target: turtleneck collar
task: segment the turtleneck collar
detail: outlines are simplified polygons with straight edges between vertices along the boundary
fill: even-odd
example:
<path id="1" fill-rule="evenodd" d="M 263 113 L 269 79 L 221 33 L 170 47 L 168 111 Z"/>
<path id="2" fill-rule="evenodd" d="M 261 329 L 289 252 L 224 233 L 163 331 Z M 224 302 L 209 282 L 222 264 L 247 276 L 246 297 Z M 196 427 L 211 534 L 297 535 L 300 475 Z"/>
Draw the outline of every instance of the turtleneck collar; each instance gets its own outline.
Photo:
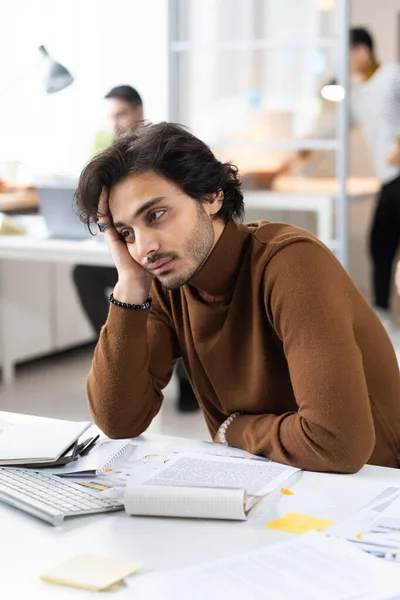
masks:
<path id="1" fill-rule="evenodd" d="M 188 285 L 212 297 L 222 297 L 230 294 L 234 286 L 241 261 L 241 259 L 251 237 L 251 233 L 247 226 L 230 221 L 225 226 L 223 232 L 204 264 L 191 280 Z"/>
<path id="2" fill-rule="evenodd" d="M 370 65 L 367 66 L 362 72 L 362 74 L 364 81 L 367 81 L 373 77 L 373 76 L 379 68 L 381 64 L 374 59 L 373 59 Z"/>

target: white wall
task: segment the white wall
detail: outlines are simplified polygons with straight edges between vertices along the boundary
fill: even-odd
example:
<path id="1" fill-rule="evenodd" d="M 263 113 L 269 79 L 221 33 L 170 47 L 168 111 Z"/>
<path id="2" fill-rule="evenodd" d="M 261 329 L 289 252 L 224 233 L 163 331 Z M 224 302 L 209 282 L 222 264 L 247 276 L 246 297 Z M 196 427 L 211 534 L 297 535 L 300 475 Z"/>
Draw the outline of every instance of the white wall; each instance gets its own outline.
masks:
<path id="1" fill-rule="evenodd" d="M 125 83 L 135 86 L 143 97 L 146 116 L 153 121 L 167 119 L 167 0 L 22 0 L 0 0 L 0 160 L 19 159 L 34 172 L 77 173 L 89 157 L 95 132 L 107 126 L 103 96 L 112 86 Z M 36 47 L 44 44 L 50 53 L 73 73 L 76 83 L 55 95 L 47 95 L 42 88 L 40 76 L 40 58 Z"/>

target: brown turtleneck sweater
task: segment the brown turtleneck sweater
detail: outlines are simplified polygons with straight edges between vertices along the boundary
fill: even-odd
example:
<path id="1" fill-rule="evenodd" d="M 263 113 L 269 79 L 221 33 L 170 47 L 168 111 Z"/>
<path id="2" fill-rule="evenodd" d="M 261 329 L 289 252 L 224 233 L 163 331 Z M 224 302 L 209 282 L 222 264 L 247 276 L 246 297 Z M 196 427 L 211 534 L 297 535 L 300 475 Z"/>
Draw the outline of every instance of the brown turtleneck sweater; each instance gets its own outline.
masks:
<path id="1" fill-rule="evenodd" d="M 309 233 L 287 225 L 264 223 L 246 226 L 229 222 L 206 262 L 190 283 L 175 291 L 167 291 L 155 280 L 152 291 L 153 303 L 151 310 L 137 312 L 111 306 L 108 319 L 101 333 L 88 379 L 89 402 L 95 422 L 110 437 L 134 437 L 144 432 L 161 407 L 162 391 L 170 379 L 175 361 L 181 356 L 201 406 L 212 438 L 225 418 L 236 411 L 243 411 L 229 426 L 226 436 L 229 444 L 283 463 L 310 470 L 351 473 L 358 470 L 366 463 L 396 467 L 400 466 L 400 375 L 395 355 L 384 328 L 332 253 Z"/>

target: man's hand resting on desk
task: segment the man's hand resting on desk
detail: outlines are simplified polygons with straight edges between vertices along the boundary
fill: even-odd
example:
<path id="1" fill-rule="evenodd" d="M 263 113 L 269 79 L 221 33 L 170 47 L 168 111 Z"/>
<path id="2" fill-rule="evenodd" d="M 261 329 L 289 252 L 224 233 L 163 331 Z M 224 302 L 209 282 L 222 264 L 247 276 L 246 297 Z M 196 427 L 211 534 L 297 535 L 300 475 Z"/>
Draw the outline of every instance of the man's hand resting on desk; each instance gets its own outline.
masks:
<path id="1" fill-rule="evenodd" d="M 131 304 L 141 304 L 145 302 L 149 294 L 150 289 L 153 276 L 136 261 L 130 254 L 128 245 L 114 227 L 109 206 L 109 193 L 104 187 L 99 198 L 98 213 L 98 222 L 112 225 L 104 230 L 104 237 L 118 272 L 118 281 L 114 290 L 114 296 L 118 301 Z"/>

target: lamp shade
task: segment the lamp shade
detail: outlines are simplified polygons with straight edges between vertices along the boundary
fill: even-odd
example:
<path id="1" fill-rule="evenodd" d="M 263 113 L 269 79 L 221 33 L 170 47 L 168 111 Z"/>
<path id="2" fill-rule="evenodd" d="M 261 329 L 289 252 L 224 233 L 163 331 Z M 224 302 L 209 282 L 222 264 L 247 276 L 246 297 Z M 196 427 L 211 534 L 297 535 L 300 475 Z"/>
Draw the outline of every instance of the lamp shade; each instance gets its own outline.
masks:
<path id="1" fill-rule="evenodd" d="M 70 85 L 74 80 L 72 76 L 64 66 L 52 59 L 44 46 L 40 46 L 39 51 L 42 56 L 44 64 L 44 84 L 47 93 L 51 94 L 62 90 Z"/>

